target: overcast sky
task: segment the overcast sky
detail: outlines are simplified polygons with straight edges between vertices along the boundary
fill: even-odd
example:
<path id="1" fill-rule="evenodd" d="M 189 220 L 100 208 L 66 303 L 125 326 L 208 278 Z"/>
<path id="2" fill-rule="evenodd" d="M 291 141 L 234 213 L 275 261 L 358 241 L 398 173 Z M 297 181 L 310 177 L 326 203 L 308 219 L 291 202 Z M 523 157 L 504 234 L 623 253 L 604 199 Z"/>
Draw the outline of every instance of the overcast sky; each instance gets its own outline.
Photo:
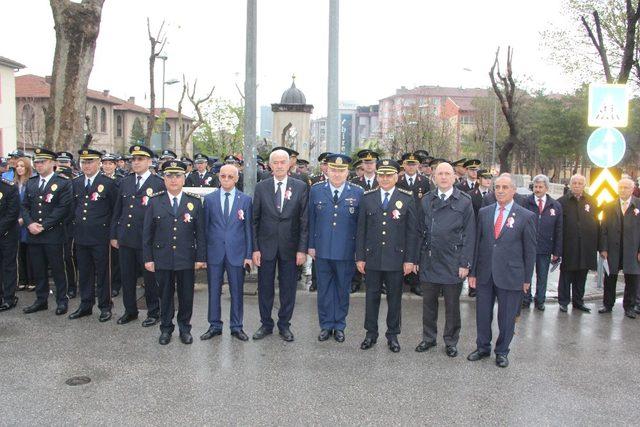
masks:
<path id="1" fill-rule="evenodd" d="M 474 87 L 488 87 L 488 74 L 497 46 L 512 45 L 515 49 L 513 65 L 516 77 L 529 76 L 534 87 L 544 87 L 551 91 L 568 91 L 573 85 L 557 66 L 546 62 L 540 47 L 540 32 L 560 18 L 560 0 L 481 0 L 432 1 L 427 0 L 340 0 L 340 100 L 365 105 L 377 103 L 379 99 L 391 95 L 401 86 L 432 85 Z M 89 87 L 98 90 L 109 89 L 113 95 L 123 98 L 135 96 L 138 104 L 148 106 L 148 41 L 145 17 L 150 16 L 153 30 L 165 19 L 168 38 L 167 47 L 166 79 L 181 78 L 183 72 L 190 81 L 197 77 L 201 92 L 215 84 L 215 96 L 238 99 L 235 83 L 243 88 L 244 66 L 246 2 L 242 0 L 105 0 L 101 28 Z M 295 73 L 297 86 L 305 93 L 308 102 L 315 106 L 314 116 L 326 115 L 328 23 L 328 0 L 258 0 L 258 106 L 278 102 L 282 93 L 291 83 L 291 75 Z M 48 0 L 3 0 L 0 22 L 0 54 L 28 66 L 20 74 L 50 75 L 56 37 Z M 166 106 L 176 108 L 181 87 L 174 85 L 166 88 Z M 158 60 L 156 81 L 161 81 L 162 66 Z M 161 103 L 161 86 L 157 84 L 157 104 Z"/>

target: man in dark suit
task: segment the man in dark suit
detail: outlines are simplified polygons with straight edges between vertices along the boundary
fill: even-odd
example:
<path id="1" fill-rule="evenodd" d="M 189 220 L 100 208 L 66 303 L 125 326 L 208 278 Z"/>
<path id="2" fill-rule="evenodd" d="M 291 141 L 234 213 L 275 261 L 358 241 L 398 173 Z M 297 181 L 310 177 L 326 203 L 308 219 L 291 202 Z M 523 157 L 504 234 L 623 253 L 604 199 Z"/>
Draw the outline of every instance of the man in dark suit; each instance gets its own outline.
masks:
<path id="1" fill-rule="evenodd" d="M 17 283 L 17 256 L 19 235 L 18 218 L 20 214 L 20 198 L 18 190 L 13 181 L 4 178 L 0 178 L 0 216 L 0 311 L 5 311 L 13 308 L 16 306 L 18 299 L 15 295 Z"/>
<path id="2" fill-rule="evenodd" d="M 112 305 L 108 274 L 109 258 L 109 240 L 111 220 L 113 207 L 117 198 L 117 187 L 114 180 L 100 173 L 100 164 L 101 152 L 90 149 L 83 149 L 78 152 L 83 174 L 72 181 L 73 193 L 72 216 L 73 220 L 72 227 L 77 253 L 81 302 L 77 310 L 70 315 L 69 319 L 75 319 L 91 315 L 95 300 L 97 290 L 100 313 L 99 322 L 105 322 L 112 318 Z"/>
<path id="3" fill-rule="evenodd" d="M 26 314 L 48 309 L 47 301 L 49 294 L 48 267 L 51 269 L 56 289 L 57 315 L 65 314 L 68 310 L 67 281 L 64 266 L 64 245 L 66 238 L 64 226 L 64 221 L 70 213 L 72 197 L 71 182 L 54 173 L 55 153 L 45 148 L 38 148 L 33 151 L 35 155 L 34 166 L 38 174 L 28 180 L 22 205 L 22 219 L 29 232 L 27 239 L 29 255 L 36 284 L 36 299 L 34 303 L 23 310 Z"/>
<path id="4" fill-rule="evenodd" d="M 366 351 L 376 343 L 378 335 L 378 318 L 382 283 L 386 284 L 388 309 L 386 337 L 389 349 L 395 353 L 401 351 L 397 337 L 400 333 L 401 324 L 402 277 L 412 272 L 417 261 L 418 229 L 416 209 L 413 194 L 409 191 L 396 187 L 400 166 L 396 161 L 389 159 L 379 160 L 377 169 L 379 188 L 365 192 L 361 199 L 356 240 L 356 265 L 361 274 L 366 275 L 366 298 L 365 321 L 366 336 L 360 348 Z"/>
<path id="5" fill-rule="evenodd" d="M 205 155 L 198 152 L 194 157 L 194 161 L 196 169 L 186 179 L 185 187 L 219 187 L 219 180 L 214 174 L 207 170 L 207 166 L 209 158 Z"/>
<path id="6" fill-rule="evenodd" d="M 638 280 L 640 273 L 640 199 L 632 196 L 634 189 L 634 182 L 628 178 L 622 178 L 618 183 L 618 199 L 607 204 L 603 210 L 604 217 L 601 226 L 599 249 L 601 256 L 608 262 L 609 274 L 605 274 L 603 301 L 603 306 L 598 310 L 599 314 L 612 312 L 616 297 L 616 287 L 619 270 L 623 270 L 625 282 L 623 305 L 625 316 L 632 319 L 636 319 L 635 306 Z"/>
<path id="7" fill-rule="evenodd" d="M 359 204 L 363 191 L 360 187 L 346 182 L 348 175 L 348 166 L 351 161 L 350 157 L 340 154 L 330 154 L 327 156 L 329 181 L 314 184 L 311 189 L 309 205 L 309 255 L 314 258 L 318 277 L 318 314 L 321 331 L 318 337 L 318 341 L 326 341 L 332 334 L 337 342 L 343 342 L 345 338 L 346 319 L 348 312 L 351 280 L 355 270 L 355 240 L 357 225 Z"/>
<path id="8" fill-rule="evenodd" d="M 274 323 L 271 314 L 273 306 L 276 266 L 278 270 L 280 305 L 278 327 L 280 336 L 286 341 L 293 341 L 294 336 L 290 329 L 290 323 L 295 303 L 297 266 L 305 264 L 308 245 L 308 218 L 307 214 L 308 194 L 308 187 L 306 183 L 288 176 L 289 164 L 289 156 L 285 150 L 276 150 L 270 154 L 269 162 L 274 177 L 260 181 L 256 186 L 253 207 L 253 262 L 258 268 L 258 290 L 261 326 L 252 337 L 256 340 L 261 339 L 273 332 Z"/>
<path id="9" fill-rule="evenodd" d="M 160 316 L 160 310 L 158 288 L 153 272 L 144 268 L 142 245 L 143 241 L 142 234 L 145 215 L 151 197 L 165 189 L 164 181 L 158 176 L 153 174 L 148 170 L 151 164 L 153 153 L 149 148 L 141 145 L 130 146 L 129 152 L 133 156 L 131 164 L 133 172 L 121 181 L 117 200 L 114 207 L 111 225 L 111 245 L 119 250 L 120 265 L 124 306 L 125 312 L 118 320 L 117 324 L 126 324 L 138 318 L 138 310 L 136 302 L 136 287 L 138 269 L 143 273 L 147 311 L 147 318 L 142 322 L 142 326 L 149 327 L 158 323 Z"/>
<path id="10" fill-rule="evenodd" d="M 558 288 L 558 300 L 560 312 L 567 312 L 568 303 L 572 302 L 573 308 L 587 313 L 591 311 L 584 303 L 583 299 L 585 290 L 585 284 L 588 271 L 597 269 L 598 224 L 597 213 L 597 201 L 584 192 L 586 181 L 584 176 L 577 174 L 570 178 L 570 192 L 557 200 L 562 207 L 563 223 L 562 251 L 563 259 L 561 264 Z"/>
<path id="11" fill-rule="evenodd" d="M 536 292 L 534 302 L 537 309 L 541 311 L 545 310 L 545 305 L 548 273 L 551 261 L 557 262 L 562 255 L 562 208 L 560 203 L 547 194 L 549 187 L 549 179 L 544 175 L 537 175 L 533 180 L 533 193 L 527 197 L 527 202 L 525 207 L 536 214 L 537 238 L 536 263 Z M 530 288 L 524 295 L 523 307 L 529 308 L 532 299 L 532 293 Z"/>
<path id="12" fill-rule="evenodd" d="M 499 335 L 495 345 L 496 365 L 503 368 L 508 366 L 509 346 L 514 334 L 516 316 L 521 304 L 522 292 L 527 291 L 530 286 L 536 256 L 536 237 L 535 214 L 515 203 L 513 199 L 516 191 L 516 183 L 509 174 L 499 176 L 495 183 L 495 192 L 497 203 L 481 209 L 478 216 L 476 235 L 476 250 L 469 279 L 469 286 L 477 289 L 476 299 L 477 349 L 468 356 L 468 360 L 475 361 L 490 356 L 492 335 L 491 327 L 495 300 L 498 300 L 498 317 Z"/>
<path id="13" fill-rule="evenodd" d="M 245 269 L 251 269 L 253 236 L 252 217 L 252 202 L 250 197 L 235 188 L 238 177 L 238 169 L 232 165 L 223 165 L 218 176 L 221 184 L 220 189 L 207 195 L 204 200 L 204 212 L 207 253 L 207 267 L 209 302 L 208 314 L 209 328 L 199 339 L 206 340 L 222 333 L 223 322 L 221 320 L 221 291 L 225 271 L 228 279 L 231 298 L 230 327 L 232 336 L 242 341 L 247 341 L 248 337 L 243 330 L 243 292 Z"/>
<path id="14" fill-rule="evenodd" d="M 444 298 L 446 319 L 443 337 L 446 345 L 446 353 L 450 358 L 458 355 L 457 346 L 461 324 L 459 299 L 463 283 L 469 272 L 475 249 L 475 217 L 470 197 L 454 186 L 454 172 L 452 166 L 447 163 L 439 163 L 434 174 L 437 188 L 427 194 L 422 201 L 422 208 L 419 210 L 422 240 L 419 272 L 423 290 L 423 340 L 416 348 L 416 352 L 423 352 L 436 345 L 437 334 L 438 298 L 442 292 Z"/>
<path id="15" fill-rule="evenodd" d="M 162 169 L 166 190 L 151 196 L 148 208 L 145 213 L 143 231 L 143 256 L 145 270 L 154 274 L 160 288 L 161 300 L 160 314 L 161 318 L 159 344 L 164 345 L 169 344 L 174 327 L 173 320 L 175 311 L 174 306 L 174 296 L 177 290 L 178 304 L 177 320 L 180 339 L 183 344 L 193 343 L 190 321 L 193 309 L 195 269 L 205 268 L 206 254 L 203 207 L 200 196 L 183 191 L 185 179 L 186 165 L 181 161 L 170 159 L 163 163 Z"/>

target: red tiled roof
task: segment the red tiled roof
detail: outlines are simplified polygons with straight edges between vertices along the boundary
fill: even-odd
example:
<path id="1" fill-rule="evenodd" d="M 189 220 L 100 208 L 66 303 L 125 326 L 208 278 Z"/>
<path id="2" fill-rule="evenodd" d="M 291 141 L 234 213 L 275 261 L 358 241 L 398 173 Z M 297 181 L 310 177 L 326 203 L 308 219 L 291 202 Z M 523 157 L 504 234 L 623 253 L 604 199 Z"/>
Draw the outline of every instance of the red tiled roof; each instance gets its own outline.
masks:
<path id="1" fill-rule="evenodd" d="M 394 98 L 394 97 L 406 95 L 411 96 L 419 95 L 431 97 L 448 97 L 457 100 L 461 98 L 471 98 L 486 97 L 489 93 L 487 89 L 479 88 L 460 88 L 452 87 L 430 86 L 419 86 L 412 89 L 408 89 L 404 88 L 398 89 L 394 95 L 381 99 L 384 100 Z"/>
<path id="2" fill-rule="evenodd" d="M 166 114 L 166 118 L 169 119 L 177 119 L 178 117 L 178 112 L 172 109 L 168 108 L 164 108 L 164 111 Z M 156 116 L 160 116 L 163 110 L 163 109 L 157 107 L 154 111 Z M 189 121 L 194 121 L 194 119 L 184 114 L 182 114 L 183 119 Z"/>
<path id="3" fill-rule="evenodd" d="M 132 111 L 140 113 L 146 114 L 150 113 L 148 109 L 129 102 L 127 101 L 122 100 L 122 103 L 118 105 L 114 106 L 114 110 L 127 111 Z"/>
<path id="4" fill-rule="evenodd" d="M 16 95 L 17 98 L 49 98 L 50 94 L 50 84 L 47 82 L 45 77 L 28 74 L 28 75 L 17 76 L 15 79 Z M 88 89 L 87 92 L 87 98 L 92 100 L 99 101 L 116 105 L 121 103 L 124 101 L 99 91 Z"/>

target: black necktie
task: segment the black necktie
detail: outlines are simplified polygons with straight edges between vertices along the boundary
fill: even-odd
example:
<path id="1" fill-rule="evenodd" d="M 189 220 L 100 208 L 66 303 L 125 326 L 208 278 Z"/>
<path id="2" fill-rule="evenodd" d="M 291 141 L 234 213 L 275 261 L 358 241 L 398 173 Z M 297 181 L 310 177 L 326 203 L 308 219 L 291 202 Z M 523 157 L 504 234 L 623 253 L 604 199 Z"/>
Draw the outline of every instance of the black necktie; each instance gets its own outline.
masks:
<path id="1" fill-rule="evenodd" d="M 366 181 L 367 185 L 367 189 L 371 189 L 371 184 L 370 180 L 368 180 Z"/>
<path id="2" fill-rule="evenodd" d="M 440 196 L 441 199 L 444 203 L 446 196 L 446 194 L 445 193 L 441 193 Z"/>
<path id="3" fill-rule="evenodd" d="M 482 196 L 484 197 L 486 195 L 487 191 L 482 191 Z"/>
<path id="4" fill-rule="evenodd" d="M 229 218 L 229 199 L 230 193 L 228 192 L 225 193 L 224 210 L 224 218 L 225 222 L 227 222 Z"/>
<path id="5" fill-rule="evenodd" d="M 338 190 L 334 190 L 333 200 L 334 204 L 338 204 L 339 194 Z"/>
<path id="6" fill-rule="evenodd" d="M 178 210 L 178 201 L 177 197 L 173 197 L 173 212 L 174 216 L 177 216 Z"/>
<path id="7" fill-rule="evenodd" d="M 137 177 L 136 190 L 140 190 L 141 182 L 142 177 L 139 174 Z"/>
<path id="8" fill-rule="evenodd" d="M 282 193 L 281 188 L 282 182 L 278 182 L 277 185 L 277 190 L 275 194 L 275 205 L 278 212 L 281 212 L 282 208 Z"/>
<path id="9" fill-rule="evenodd" d="M 413 178 L 409 178 L 409 185 L 410 187 L 413 186 Z"/>
<path id="10" fill-rule="evenodd" d="M 43 179 L 42 177 L 41 182 L 39 189 L 40 192 L 44 191 L 45 186 L 45 182 L 46 182 L 44 178 Z"/>
<path id="11" fill-rule="evenodd" d="M 91 185 L 91 180 L 89 179 L 88 178 L 87 183 L 85 187 L 85 191 L 88 193 L 90 191 Z"/>
<path id="12" fill-rule="evenodd" d="M 386 210 L 389 202 L 389 194 L 387 191 L 385 194 L 385 197 L 383 201 L 382 206 L 383 210 Z"/>

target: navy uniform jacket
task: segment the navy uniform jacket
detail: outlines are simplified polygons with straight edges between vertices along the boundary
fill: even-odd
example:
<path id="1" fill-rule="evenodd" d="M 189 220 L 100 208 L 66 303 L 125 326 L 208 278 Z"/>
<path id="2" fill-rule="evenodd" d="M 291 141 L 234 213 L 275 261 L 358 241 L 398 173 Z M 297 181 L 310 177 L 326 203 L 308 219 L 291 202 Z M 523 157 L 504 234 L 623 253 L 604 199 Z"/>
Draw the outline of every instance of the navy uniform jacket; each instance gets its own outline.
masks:
<path id="1" fill-rule="evenodd" d="M 120 245 L 136 249 L 142 249 L 142 232 L 145 214 L 151 197 L 155 194 L 165 190 L 165 187 L 163 179 L 153 174 L 148 177 L 140 190 L 136 191 L 136 173 L 130 174 L 121 181 L 117 199 L 114 206 L 111 224 L 111 239 L 117 239 Z"/>
<path id="2" fill-rule="evenodd" d="M 494 236 L 494 216 L 496 208 L 495 203 L 479 210 L 476 233 L 476 247 L 474 261 L 472 265 L 470 276 L 476 277 L 478 286 L 488 284 L 491 276 L 496 287 L 508 290 L 522 290 L 524 283 L 531 283 L 532 276 L 536 258 L 536 237 L 535 214 L 514 202 L 497 239 Z"/>
<path id="3" fill-rule="evenodd" d="M 309 249 L 315 249 L 317 257 L 332 260 L 353 261 L 355 257 L 355 242 L 360 200 L 364 191 L 358 186 L 346 182 L 337 204 L 334 204 L 333 197 L 328 181 L 316 183 L 311 187 L 309 203 Z"/>
<path id="4" fill-rule="evenodd" d="M 381 189 L 369 190 L 361 197 L 356 244 L 356 261 L 366 261 L 366 269 L 382 271 L 402 271 L 404 263 L 416 263 L 418 259 L 417 251 L 418 241 L 418 223 L 414 198 L 411 192 L 396 187 L 385 211 L 382 207 Z"/>
<path id="5" fill-rule="evenodd" d="M 552 198 L 547 193 L 546 198 L 546 202 L 540 214 L 535 193 L 526 197 L 526 208 L 533 212 L 536 216 L 537 236 L 537 254 L 552 254 L 559 257 L 562 257 L 562 234 L 563 222 L 562 207 L 559 202 Z"/>
<path id="6" fill-rule="evenodd" d="M 219 187 L 220 183 L 218 177 L 213 174 L 209 171 L 205 172 L 203 179 L 200 178 L 199 172 L 194 170 L 188 176 L 185 181 L 185 187 Z"/>
<path id="7" fill-rule="evenodd" d="M 465 178 L 462 182 L 458 181 L 454 186 L 460 190 L 466 193 L 469 193 L 475 189 L 479 187 L 479 183 L 477 180 L 473 185 L 473 187 L 469 186 L 468 180 Z"/>
<path id="8" fill-rule="evenodd" d="M 483 201 L 486 198 L 492 198 L 495 203 L 495 196 L 490 194 L 494 192 L 491 190 L 486 190 L 484 197 L 480 189 L 480 187 L 476 187 L 475 189 L 468 193 L 471 198 L 474 211 L 476 217 L 481 207 L 486 206 Z"/>
<path id="9" fill-rule="evenodd" d="M 275 192 L 274 177 L 261 181 L 256 185 L 253 204 L 253 217 L 254 239 L 253 250 L 261 252 L 262 259 L 273 260 L 277 255 L 286 260 L 295 259 L 297 252 L 307 253 L 308 245 L 308 186 L 303 182 L 291 177 L 287 177 L 287 188 L 282 190 L 285 194 L 282 212 L 278 212 L 275 203 Z"/>
<path id="10" fill-rule="evenodd" d="M 378 188 L 377 175 L 374 175 L 374 178 L 372 179 L 371 186 L 368 186 L 365 178 L 364 175 L 361 177 L 356 177 L 350 180 L 350 183 L 358 185 L 366 191 L 372 190 Z"/>
<path id="11" fill-rule="evenodd" d="M 322 173 L 316 175 L 314 175 L 310 177 L 310 180 L 312 185 L 320 182 L 326 182 L 327 180 L 326 176 Z"/>
<path id="12" fill-rule="evenodd" d="M 438 192 L 436 188 L 422 199 L 421 217 L 420 221 L 422 240 L 419 272 L 421 281 L 436 284 L 456 284 L 462 281 L 459 277 L 459 268 L 470 268 L 474 256 L 476 232 L 475 216 L 469 195 L 454 187 L 453 192 L 449 198 L 443 202 L 438 196 Z"/>
<path id="13" fill-rule="evenodd" d="M 616 275 L 621 268 L 624 274 L 640 274 L 640 264 L 638 261 L 638 255 L 640 252 L 640 199 L 632 196 L 628 207 L 624 215 L 622 214 L 620 198 L 606 204 L 603 209 L 603 219 L 601 225 L 600 232 L 599 251 L 607 251 L 609 268 L 611 275 Z"/>
<path id="14" fill-rule="evenodd" d="M 169 270 L 173 271 L 194 269 L 195 262 L 206 262 L 206 246 L 204 230 L 205 223 L 204 214 L 201 198 L 194 194 L 183 192 L 181 197 L 177 215 L 174 216 L 169 194 L 164 191 L 152 197 L 145 214 L 143 232 L 143 256 L 144 262 L 155 262 L 155 270 Z"/>
<path id="15" fill-rule="evenodd" d="M 5 239 L 12 239 L 17 241 L 19 228 L 18 225 L 18 218 L 20 214 L 20 199 L 18 190 L 14 183 L 4 178 L 0 178 L 0 238 Z"/>
<path id="16" fill-rule="evenodd" d="M 71 213 L 72 193 L 71 182 L 54 173 L 41 193 L 39 189 L 40 176 L 36 175 L 28 180 L 22 205 L 22 216 L 25 228 L 35 222 L 40 223 L 45 230 L 36 236 L 28 232 L 27 243 L 34 244 L 65 244 L 66 236 L 64 221 Z"/>
<path id="17" fill-rule="evenodd" d="M 81 175 L 72 181 L 73 192 L 72 225 L 73 236 L 76 244 L 89 246 L 107 244 L 110 236 L 110 229 L 113 210 L 117 197 L 117 187 L 115 180 L 99 173 L 93 179 L 89 193 L 85 188 L 85 175 Z"/>
<path id="18" fill-rule="evenodd" d="M 412 186 L 409 185 L 408 179 L 405 174 L 399 177 L 396 187 L 411 191 L 414 195 L 416 205 L 419 209 L 421 200 L 430 190 L 430 186 L 429 179 L 421 174 L 417 173 Z"/>

